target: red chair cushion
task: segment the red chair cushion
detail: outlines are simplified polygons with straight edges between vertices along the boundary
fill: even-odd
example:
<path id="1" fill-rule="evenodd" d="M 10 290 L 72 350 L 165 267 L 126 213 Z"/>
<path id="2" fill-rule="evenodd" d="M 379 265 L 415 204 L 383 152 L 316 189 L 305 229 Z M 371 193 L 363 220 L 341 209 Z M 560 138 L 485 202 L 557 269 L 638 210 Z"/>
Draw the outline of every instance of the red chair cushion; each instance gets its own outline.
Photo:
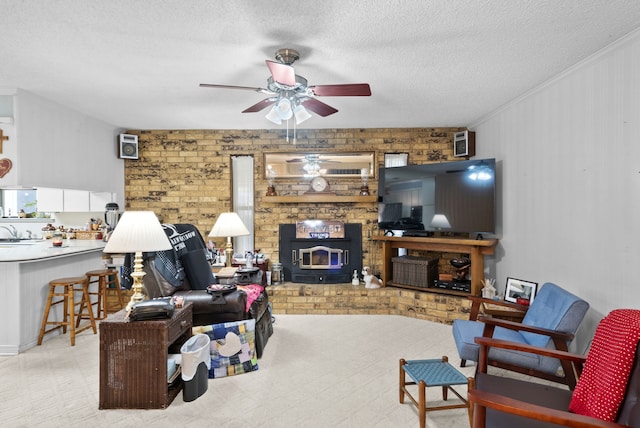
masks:
<path id="1" fill-rule="evenodd" d="M 581 375 L 575 388 L 569 408 L 572 412 L 593 417 L 607 421 L 615 421 L 618 410 L 623 400 L 628 380 L 634 361 L 637 343 L 640 339 L 640 310 L 621 309 L 612 311 L 599 323 Z"/>

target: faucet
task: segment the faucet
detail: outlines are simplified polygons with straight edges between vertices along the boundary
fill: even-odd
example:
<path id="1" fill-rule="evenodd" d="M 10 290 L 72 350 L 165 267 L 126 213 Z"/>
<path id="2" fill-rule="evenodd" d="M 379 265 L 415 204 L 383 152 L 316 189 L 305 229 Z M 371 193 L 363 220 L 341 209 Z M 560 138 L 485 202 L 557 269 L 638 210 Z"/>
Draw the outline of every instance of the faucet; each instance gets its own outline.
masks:
<path id="1" fill-rule="evenodd" d="M 9 225 L 8 227 L 6 226 L 0 226 L 1 229 L 4 229 L 8 231 L 12 239 L 18 239 L 18 232 L 14 225 Z"/>

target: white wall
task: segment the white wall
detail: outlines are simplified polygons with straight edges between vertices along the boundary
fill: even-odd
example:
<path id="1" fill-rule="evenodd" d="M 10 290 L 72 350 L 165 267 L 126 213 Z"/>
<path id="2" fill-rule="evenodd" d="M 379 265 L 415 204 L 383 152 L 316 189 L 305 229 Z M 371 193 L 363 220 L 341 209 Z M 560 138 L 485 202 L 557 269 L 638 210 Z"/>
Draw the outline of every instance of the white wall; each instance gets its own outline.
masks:
<path id="1" fill-rule="evenodd" d="M 12 166 L 9 172 L 4 175 L 0 180 L 0 187 L 16 186 L 17 182 L 18 166 L 15 161 L 17 156 L 17 142 L 15 126 L 13 122 L 14 113 L 13 102 L 16 93 L 16 89 L 0 88 L 0 99 L 3 99 L 0 103 L 0 117 L 11 118 L 11 123 L 0 122 L 0 130 L 2 130 L 3 136 L 9 138 L 2 142 L 2 150 L 0 153 L 0 159 L 8 159 L 12 162 Z"/>
<path id="2" fill-rule="evenodd" d="M 491 275 L 503 288 L 508 276 L 539 282 L 555 282 L 587 300 L 592 307 L 586 322 L 590 328 L 613 308 L 640 308 L 640 247 L 637 242 L 640 237 L 640 30 L 628 36 L 470 127 L 476 131 L 478 157 L 495 157 L 499 162 L 500 243 L 496 256 L 488 259 Z"/>
<path id="3" fill-rule="evenodd" d="M 23 186 L 37 186 L 116 192 L 117 202 L 124 208 L 124 160 L 118 159 L 116 139 L 121 130 L 116 127 L 23 90 L 18 90 L 15 117 L 18 153 L 14 163 L 14 169 L 18 165 L 18 176 L 15 184 Z"/>

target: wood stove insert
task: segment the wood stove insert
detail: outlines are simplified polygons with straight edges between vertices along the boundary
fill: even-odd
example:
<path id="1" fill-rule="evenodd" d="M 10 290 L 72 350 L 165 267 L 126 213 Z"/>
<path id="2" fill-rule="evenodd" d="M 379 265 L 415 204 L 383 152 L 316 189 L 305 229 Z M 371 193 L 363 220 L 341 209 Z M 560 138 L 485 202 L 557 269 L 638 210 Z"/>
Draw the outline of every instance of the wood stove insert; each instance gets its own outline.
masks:
<path id="1" fill-rule="evenodd" d="M 296 238 L 296 224 L 280 224 L 279 229 L 279 259 L 282 264 L 285 281 L 309 284 L 325 284 L 350 283 L 354 269 L 359 273 L 362 269 L 362 224 L 344 224 L 344 238 Z"/>

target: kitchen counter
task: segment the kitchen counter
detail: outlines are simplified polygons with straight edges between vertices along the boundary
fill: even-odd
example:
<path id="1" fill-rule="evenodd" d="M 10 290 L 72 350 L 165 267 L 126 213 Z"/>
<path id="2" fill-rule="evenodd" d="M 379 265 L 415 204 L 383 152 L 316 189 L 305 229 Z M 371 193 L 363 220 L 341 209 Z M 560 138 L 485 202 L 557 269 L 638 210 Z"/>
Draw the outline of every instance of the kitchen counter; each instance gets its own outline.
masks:
<path id="1" fill-rule="evenodd" d="M 101 252 L 106 243 L 101 240 L 64 240 L 62 247 L 53 247 L 51 239 L 47 240 L 23 240 L 16 242 L 0 242 L 0 263 L 5 262 L 34 262 L 49 259 L 64 257 L 90 252 Z"/>
<path id="2" fill-rule="evenodd" d="M 36 346 L 49 288 L 49 281 L 59 278 L 78 276 L 84 276 L 87 271 L 104 268 L 105 265 L 102 258 L 105 242 L 98 240 L 65 240 L 62 247 L 53 247 L 51 239 L 37 241 L 21 241 L 17 243 L 5 242 L 0 243 L 0 294 L 3 299 L 3 308 L 0 312 L 0 355 L 14 355 Z M 50 314 L 50 319 L 62 320 L 62 305 L 55 305 Z M 45 341 L 63 332 L 59 329 L 44 336 Z M 92 334 L 90 328 L 76 337 L 76 342 L 81 341 L 83 336 Z"/>

